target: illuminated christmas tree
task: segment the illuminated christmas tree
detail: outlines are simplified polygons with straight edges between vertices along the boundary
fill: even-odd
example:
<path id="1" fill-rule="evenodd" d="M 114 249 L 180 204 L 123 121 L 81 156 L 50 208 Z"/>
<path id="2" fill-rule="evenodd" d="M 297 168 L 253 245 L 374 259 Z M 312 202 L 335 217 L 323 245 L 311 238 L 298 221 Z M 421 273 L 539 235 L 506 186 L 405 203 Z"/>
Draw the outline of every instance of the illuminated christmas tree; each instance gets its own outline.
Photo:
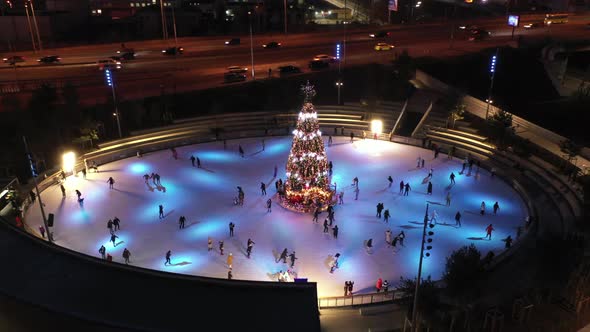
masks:
<path id="1" fill-rule="evenodd" d="M 310 211 L 320 204 L 325 208 L 332 198 L 332 193 L 329 188 L 328 163 L 319 125 L 317 114 L 311 101 L 316 93 L 313 86 L 308 83 L 300 88 L 304 96 L 304 102 L 298 117 L 296 127 L 293 133 L 293 142 L 286 166 L 285 198 L 282 203 L 286 207 L 301 211 Z"/>

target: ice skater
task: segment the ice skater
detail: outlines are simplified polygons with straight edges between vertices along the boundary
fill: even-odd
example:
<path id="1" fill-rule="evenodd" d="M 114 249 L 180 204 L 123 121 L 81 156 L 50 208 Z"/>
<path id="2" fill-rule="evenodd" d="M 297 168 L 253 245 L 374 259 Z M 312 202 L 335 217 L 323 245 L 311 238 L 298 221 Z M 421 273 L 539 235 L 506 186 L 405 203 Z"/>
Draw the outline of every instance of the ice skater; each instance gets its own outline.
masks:
<path id="1" fill-rule="evenodd" d="M 358 200 L 358 198 L 360 190 L 358 186 L 356 186 L 354 191 L 355 193 L 355 200 Z"/>
<path id="2" fill-rule="evenodd" d="M 192 166 L 193 167 L 195 167 L 195 163 L 196 159 L 192 154 L 190 158 Z"/>
<path id="3" fill-rule="evenodd" d="M 391 188 L 393 181 L 392 177 L 390 176 L 388 176 L 388 178 L 389 186 L 387 187 Z"/>
<path id="4" fill-rule="evenodd" d="M 126 248 L 125 248 L 122 254 L 123 259 L 124 257 L 125 264 L 129 264 L 130 262 L 130 258 L 131 254 L 129 250 Z"/>
<path id="5" fill-rule="evenodd" d="M 184 216 L 180 216 L 179 219 L 179 229 L 184 229 L 185 227 L 185 222 L 186 218 Z"/>
<path id="6" fill-rule="evenodd" d="M 323 226 L 324 227 L 323 231 L 324 233 L 328 233 L 329 229 L 328 227 L 329 221 L 327 217 L 324 221 Z"/>
<path id="7" fill-rule="evenodd" d="M 451 191 L 447 192 L 446 199 L 446 206 L 450 206 L 451 204 L 451 192 L 449 192 Z"/>
<path id="8" fill-rule="evenodd" d="M 404 187 L 404 196 L 408 196 L 409 194 L 409 190 L 410 192 L 411 188 L 409 184 L 410 183 L 406 183 Z"/>
<path id="9" fill-rule="evenodd" d="M 224 255 L 224 241 L 219 241 L 219 247 L 220 255 Z"/>
<path id="10" fill-rule="evenodd" d="M 163 205 L 160 204 L 159 207 L 159 219 L 163 219 L 164 217 L 164 209 Z"/>
<path id="11" fill-rule="evenodd" d="M 230 237 L 233 237 L 234 235 L 234 230 L 235 224 L 232 222 L 230 222 L 229 225 L 229 231 Z"/>
<path id="12" fill-rule="evenodd" d="M 489 224 L 486 228 L 486 239 L 491 240 L 492 236 L 492 232 L 494 231 L 493 225 L 491 224 Z"/>
<path id="13" fill-rule="evenodd" d="M 80 202 L 81 198 L 82 195 L 80 191 L 76 189 L 75 191 L 77 196 L 78 202 Z"/>
<path id="14" fill-rule="evenodd" d="M 359 180 L 358 177 L 355 177 L 353 180 L 352 186 L 358 187 Z"/>
<path id="15" fill-rule="evenodd" d="M 328 142 L 328 146 L 331 146 L 333 141 L 332 138 L 331 134 L 330 136 L 329 134 Z"/>
<path id="16" fill-rule="evenodd" d="M 277 261 L 276 259 L 276 263 L 277 263 L 282 260 L 283 260 L 283 263 L 286 263 L 286 259 L 287 259 L 288 252 L 287 248 L 284 248 L 284 249 L 280 255 L 278 259 Z"/>
<path id="17" fill-rule="evenodd" d="M 339 229 L 337 225 L 335 225 L 332 230 L 333 232 L 333 236 L 336 240 L 338 237 L 338 235 Z"/>
<path id="18" fill-rule="evenodd" d="M 103 260 L 106 259 L 106 249 L 103 244 L 102 246 L 101 244 L 101 246 L 98 251 L 100 253 Z"/>
<path id="19" fill-rule="evenodd" d="M 496 215 L 498 210 L 499 210 L 499 202 L 498 204 L 497 200 L 493 206 L 493 211 L 494 215 Z"/>
<path id="20" fill-rule="evenodd" d="M 113 226 L 113 222 L 112 220 L 108 220 L 107 224 L 107 228 L 108 228 L 111 235 L 114 234 Z"/>
<path id="21" fill-rule="evenodd" d="M 389 222 L 390 214 L 389 209 L 387 209 L 384 211 L 383 218 L 384 216 L 384 220 L 387 224 Z"/>
<path id="22" fill-rule="evenodd" d="M 350 143 L 353 143 L 354 141 L 354 134 L 351 130 L 350 137 Z"/>
<path id="23" fill-rule="evenodd" d="M 117 235 L 113 234 L 112 233 L 110 240 L 113 244 L 113 247 L 116 247 L 116 240 L 118 237 Z"/>
<path id="24" fill-rule="evenodd" d="M 316 223 L 318 222 L 318 218 L 320 214 L 320 212 L 318 208 L 316 208 L 314 212 L 313 219 L 312 221 Z"/>
<path id="25" fill-rule="evenodd" d="M 340 205 L 344 204 L 343 198 L 344 194 L 344 193 L 342 190 L 339 195 L 339 203 Z"/>
<path id="26" fill-rule="evenodd" d="M 147 185 L 150 178 L 150 175 L 146 174 L 144 174 L 143 177 L 146 185 Z"/>
<path id="27" fill-rule="evenodd" d="M 213 239 L 210 237 L 208 237 L 208 243 L 207 245 L 208 251 L 212 251 L 213 249 Z"/>
<path id="28" fill-rule="evenodd" d="M 246 254 L 247 252 L 247 256 L 249 259 L 253 248 L 253 245 L 256 243 L 249 238 L 247 242 L 247 247 Z"/>
<path id="29" fill-rule="evenodd" d="M 276 178 L 278 172 L 278 168 L 276 164 L 274 167 L 273 179 L 274 178 Z"/>
<path id="30" fill-rule="evenodd" d="M 113 220 L 113 222 L 112 222 L 114 227 L 113 227 L 115 231 L 120 230 L 120 220 L 119 218 L 115 216 Z"/>
<path id="31" fill-rule="evenodd" d="M 198 156 L 196 159 L 197 164 L 197 168 L 202 168 L 200 159 Z"/>
<path id="32" fill-rule="evenodd" d="M 455 184 L 455 176 L 454 172 L 452 172 L 449 177 L 450 181 L 450 184 Z"/>
<path id="33" fill-rule="evenodd" d="M 340 253 L 336 253 L 333 260 L 331 264 L 330 273 L 332 273 L 336 270 L 335 269 L 339 268 L 339 262 L 338 262 L 340 255 Z"/>
<path id="34" fill-rule="evenodd" d="M 108 181 L 107 179 L 107 183 L 109 184 L 109 189 L 113 189 L 113 184 L 114 186 L 115 181 L 112 177 L 109 177 Z"/>
<path id="35" fill-rule="evenodd" d="M 238 148 L 240 157 L 244 158 L 244 151 L 242 147 L 241 146 L 240 144 Z"/>
<path id="36" fill-rule="evenodd" d="M 431 214 L 430 224 L 431 223 L 432 223 L 436 224 L 437 222 L 438 214 L 436 210 L 433 210 Z"/>
<path id="37" fill-rule="evenodd" d="M 263 138 L 261 141 L 262 149 L 262 151 L 265 151 L 265 141 Z"/>
<path id="38" fill-rule="evenodd" d="M 375 286 L 376 288 L 376 292 L 380 292 L 382 289 L 383 283 L 382 278 L 378 278 L 378 279 Z"/>
<path id="39" fill-rule="evenodd" d="M 261 191 L 261 195 L 266 195 L 266 186 L 264 182 L 261 182 L 260 187 Z"/>
<path id="40" fill-rule="evenodd" d="M 233 260 L 233 254 L 230 252 L 227 258 L 227 264 L 229 269 L 232 270 Z"/>
<path id="41" fill-rule="evenodd" d="M 416 168 L 420 168 L 422 158 L 420 157 L 422 156 L 419 156 L 416 161 Z"/>
<path id="42" fill-rule="evenodd" d="M 483 200 L 480 206 L 480 214 L 483 216 L 485 213 L 486 205 L 484 201 Z"/>
<path id="43" fill-rule="evenodd" d="M 66 197 L 66 190 L 64 186 L 62 185 L 64 184 L 60 184 L 60 188 L 62 193 L 62 197 Z"/>
<path id="44" fill-rule="evenodd" d="M 376 206 L 376 217 L 381 218 L 382 216 L 382 212 L 384 208 L 384 207 L 383 203 L 378 203 Z"/>
<path id="45" fill-rule="evenodd" d="M 432 184 L 429 180 L 427 188 L 427 195 L 432 195 Z"/>
<path id="46" fill-rule="evenodd" d="M 272 212 L 271 208 L 272 204 L 272 200 L 269 198 L 266 202 L 267 209 L 267 213 L 268 213 Z"/>
<path id="47" fill-rule="evenodd" d="M 398 239 L 401 246 L 405 246 L 404 245 L 405 234 L 404 231 L 401 231 L 397 236 Z"/>
<path id="48" fill-rule="evenodd" d="M 456 223 L 455 226 L 461 227 L 461 216 L 462 218 L 460 211 L 457 211 L 456 216 L 455 214 L 455 219 Z"/>
<path id="49" fill-rule="evenodd" d="M 403 194 L 403 193 L 405 186 L 403 179 L 402 181 L 400 181 L 399 188 L 400 190 L 399 189 L 399 194 Z"/>
<path id="50" fill-rule="evenodd" d="M 176 161 L 178 158 L 178 154 L 175 148 L 173 147 L 171 148 L 170 149 L 173 157 Z"/>
<path id="51" fill-rule="evenodd" d="M 430 179 L 432 179 L 433 173 L 433 169 L 431 168 L 429 172 L 428 177 Z"/>
<path id="52" fill-rule="evenodd" d="M 391 246 L 392 240 L 392 233 L 390 229 L 387 229 L 385 233 L 385 240 L 388 245 L 388 247 Z"/>
<path id="53" fill-rule="evenodd" d="M 368 239 L 365 243 L 365 246 L 367 253 L 371 254 L 372 252 L 373 245 L 372 240 L 372 238 Z"/>
<path id="54" fill-rule="evenodd" d="M 425 164 L 425 160 L 423 157 L 421 160 L 421 168 L 424 168 Z"/>
<path id="55" fill-rule="evenodd" d="M 290 267 L 293 268 L 295 264 L 295 260 L 297 260 L 298 259 L 295 254 L 295 251 L 294 251 L 289 255 L 290 261 Z"/>
<path id="56" fill-rule="evenodd" d="M 165 256 L 165 266 L 169 264 L 172 265 L 171 260 L 171 252 L 172 251 L 168 250 Z"/>

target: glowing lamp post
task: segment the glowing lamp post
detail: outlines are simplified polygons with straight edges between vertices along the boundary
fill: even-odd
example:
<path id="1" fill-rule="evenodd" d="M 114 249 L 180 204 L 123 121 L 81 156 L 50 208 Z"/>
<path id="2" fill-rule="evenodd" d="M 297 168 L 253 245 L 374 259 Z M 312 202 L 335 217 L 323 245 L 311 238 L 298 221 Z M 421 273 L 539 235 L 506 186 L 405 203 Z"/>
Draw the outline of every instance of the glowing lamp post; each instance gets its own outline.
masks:
<path id="1" fill-rule="evenodd" d="M 33 157 L 28 148 L 28 145 L 25 137 L 23 135 L 23 140 L 27 157 L 29 162 L 31 173 L 33 180 L 35 188 L 36 194 L 38 200 L 42 218 L 43 220 L 44 226 L 47 231 L 48 236 L 47 240 L 51 243 L 53 242 L 52 233 L 49 229 L 49 227 L 42 200 L 38 186 L 37 179 L 38 173 L 36 163 L 33 158 Z"/>
<path id="2" fill-rule="evenodd" d="M 341 105 L 341 87 L 343 86 L 343 82 L 339 80 L 339 81 L 336 82 L 336 83 L 338 94 L 337 93 L 338 99 L 338 105 Z"/>
<path id="3" fill-rule="evenodd" d="M 485 118 L 487 121 L 489 114 L 489 109 L 490 105 L 492 102 L 492 98 L 491 96 L 494 83 L 494 80 L 496 68 L 496 63 L 499 51 L 499 49 L 497 49 L 495 54 L 492 57 L 490 61 L 490 75 L 491 73 L 490 86 L 488 92 L 488 97 L 486 101 L 487 106 L 486 107 L 486 114 Z"/>
<path id="4" fill-rule="evenodd" d="M 378 137 L 382 132 L 383 128 L 383 124 L 381 120 L 372 120 L 371 125 L 371 130 L 375 139 L 379 138 Z"/>
<path id="5" fill-rule="evenodd" d="M 431 244 L 433 240 L 432 237 L 435 233 L 432 231 L 427 231 L 427 226 L 433 229 L 435 225 L 433 223 L 429 223 L 428 216 L 429 204 L 426 204 L 426 209 L 424 217 L 423 226 L 423 231 L 421 243 L 420 255 L 419 262 L 418 273 L 415 285 L 415 290 L 413 302 L 412 319 L 411 324 L 412 331 L 418 331 L 417 326 L 417 309 L 419 289 L 421 279 L 423 260 L 424 257 L 430 257 L 430 252 L 429 252 L 432 248 Z M 426 238 L 428 234 L 429 238 L 427 240 Z M 426 242 L 429 244 L 425 246 Z"/>
<path id="6" fill-rule="evenodd" d="M 76 159 L 74 152 L 67 152 L 62 155 L 62 168 L 65 173 L 71 173 L 69 172 L 75 173 L 74 170 Z"/>
<path id="7" fill-rule="evenodd" d="M 117 103 L 115 89 L 115 83 L 113 75 L 110 69 L 106 68 L 108 69 L 105 69 L 105 75 L 106 83 L 111 89 L 113 98 L 114 108 L 114 114 L 112 114 L 116 117 L 118 130 L 119 138 L 122 138 L 122 135 L 120 123 L 120 117 L 119 115 Z"/>

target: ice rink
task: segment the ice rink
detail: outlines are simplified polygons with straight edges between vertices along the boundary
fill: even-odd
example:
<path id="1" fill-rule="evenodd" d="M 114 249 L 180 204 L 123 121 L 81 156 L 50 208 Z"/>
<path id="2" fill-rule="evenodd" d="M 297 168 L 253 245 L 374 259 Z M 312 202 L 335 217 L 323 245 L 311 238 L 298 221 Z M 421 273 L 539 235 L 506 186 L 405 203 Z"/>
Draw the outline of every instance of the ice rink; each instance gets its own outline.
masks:
<path id="1" fill-rule="evenodd" d="M 515 239 L 517 226 L 522 225 L 528 213 L 520 197 L 507 183 L 482 169 L 477 176 L 475 164 L 470 175 L 460 175 L 462 159 L 449 160 L 444 153 L 434 160 L 432 151 L 384 141 L 357 140 L 351 145 L 349 137 L 338 136 L 326 151 L 334 166 L 332 182 L 337 184 L 338 192 L 344 190 L 344 205 L 335 205 L 335 223 L 339 229 L 338 239 L 323 231 L 323 222 L 328 213 L 322 213 L 317 224 L 312 221 L 313 215 L 290 212 L 279 206 L 274 180 L 285 179 L 285 165 L 293 137 L 266 137 L 263 152 L 261 138 L 228 141 L 226 150 L 221 141 L 177 148 L 178 160 L 167 150 L 99 165 L 99 173 L 89 171 L 85 180 L 81 175 L 68 177 L 64 183 L 67 191 L 64 199 L 58 184 L 42 192 L 46 213 L 55 213 L 54 236 L 56 244 L 93 256 L 100 256 L 98 249 L 103 244 L 116 262 L 123 263 L 122 252 L 126 248 L 130 249 L 132 265 L 169 272 L 223 278 L 227 277 L 226 255 L 233 253 L 233 278 L 277 282 L 277 272 L 289 269 L 288 263 L 276 262 L 281 250 L 295 251 L 297 259 L 293 270 L 298 277 L 317 282 L 319 297 L 343 295 L 344 281 L 354 280 L 354 292 L 372 292 L 377 279 L 382 278 L 395 287 L 401 276 L 414 278 L 417 273 L 422 227 L 426 204 L 438 213 L 430 257 L 424 259 L 423 277 L 441 278 L 447 255 L 460 247 L 474 243 L 484 256 L 490 249 L 497 253 L 505 249 L 503 239 L 510 235 Z M 42 224 L 38 201 L 27 212 L 27 224 L 36 231 Z M 117 216 L 122 222 L 115 248 L 111 242 L 107 221 Z M 387 228 L 395 235 L 405 231 L 404 246 L 390 247 L 384 242 Z M 376 217 L 376 206 L 381 201 L 391 214 L 389 224 Z M 245 206 L 234 206 L 233 201 L 239 185 L 245 192 Z M 160 173 L 162 186 L 158 187 L 151 180 L 146 185 L 143 174 Z M 409 182 L 412 189 L 407 197 L 399 194 L 399 181 Z M 428 171 L 433 168 L 433 195 L 426 195 Z M 340 268 L 330 274 L 330 263 L 336 253 L 340 253 Z M 251 258 L 246 257 L 246 242 L 249 237 L 255 242 Z M 355 176 L 359 178 L 359 198 L 355 201 L 352 181 Z M 485 228 L 491 223 L 495 229 L 491 241 L 485 238 Z M 201 158 L 202 168 L 192 167 L 190 155 Z M 462 215 L 462 227 L 455 227 L 454 216 L 458 210 Z M 363 243 L 370 238 L 374 239 L 372 253 L 367 252 Z M 415 168 L 418 155 L 426 159 L 425 168 Z M 165 266 L 165 252 L 172 250 L 172 265 Z M 214 239 L 214 251 L 207 251 L 207 237 Z M 77 203 L 76 188 L 83 194 L 84 206 Z M 451 207 L 445 206 L 445 198 L 449 189 L 452 195 Z M 158 207 L 161 203 L 164 207 L 165 219 L 158 219 Z M 221 239 L 225 244 L 225 255 L 221 256 L 217 245 Z M 267 214 L 266 201 L 269 197 L 273 199 L 272 212 Z M 186 216 L 185 229 L 178 229 L 180 215 Z M 229 237 L 229 222 L 235 223 L 235 237 Z M 260 182 L 266 183 L 268 196 L 261 195 Z M 480 203 L 486 202 L 486 215 L 480 216 Z M 497 201 L 500 207 L 497 215 L 492 214 L 492 206 Z M 456 174 L 456 185 L 450 186 L 449 174 Z M 238 155 L 238 144 L 244 148 L 245 159 Z M 115 178 L 114 189 L 109 189 L 108 177 Z M 275 164 L 279 170 L 277 178 L 272 178 Z M 388 175 L 393 177 L 393 185 L 389 188 Z"/>

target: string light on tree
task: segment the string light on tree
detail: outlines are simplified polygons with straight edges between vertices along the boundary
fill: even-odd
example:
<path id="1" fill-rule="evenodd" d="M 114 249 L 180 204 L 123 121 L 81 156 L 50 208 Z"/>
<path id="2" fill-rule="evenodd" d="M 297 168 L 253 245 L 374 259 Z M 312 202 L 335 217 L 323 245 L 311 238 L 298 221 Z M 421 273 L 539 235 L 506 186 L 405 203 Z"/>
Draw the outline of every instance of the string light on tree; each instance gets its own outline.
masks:
<path id="1" fill-rule="evenodd" d="M 332 199 L 333 195 L 329 187 L 328 164 L 317 115 L 312 100 L 316 93 L 314 86 L 308 82 L 300 88 L 304 96 L 304 102 L 298 117 L 296 127 L 293 131 L 293 140 L 286 167 L 285 198 L 282 202 L 283 206 L 296 211 L 311 211 L 318 205 L 326 206 Z"/>

